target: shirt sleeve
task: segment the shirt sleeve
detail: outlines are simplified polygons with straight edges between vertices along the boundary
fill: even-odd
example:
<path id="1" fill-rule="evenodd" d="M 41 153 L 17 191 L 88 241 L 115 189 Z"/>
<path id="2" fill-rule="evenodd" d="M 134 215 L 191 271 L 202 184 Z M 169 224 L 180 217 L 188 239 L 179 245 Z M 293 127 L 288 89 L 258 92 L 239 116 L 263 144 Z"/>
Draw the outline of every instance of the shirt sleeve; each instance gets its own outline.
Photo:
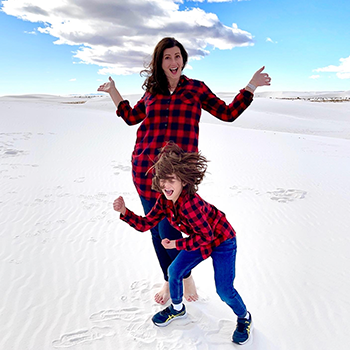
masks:
<path id="1" fill-rule="evenodd" d="M 125 215 L 120 214 L 120 219 L 128 223 L 132 227 L 139 231 L 143 232 L 148 230 L 152 228 L 158 224 L 166 216 L 165 211 L 158 198 L 156 203 L 149 213 L 145 217 L 139 216 L 134 213 L 128 209 L 126 209 Z"/>
<path id="2" fill-rule="evenodd" d="M 128 100 L 124 100 L 119 103 L 116 113 L 120 117 L 129 125 L 135 125 L 139 123 L 145 119 L 146 117 L 144 99 L 145 94 L 136 104 L 133 108 L 131 107 L 129 102 Z"/>
<path id="3" fill-rule="evenodd" d="M 192 233 L 189 236 L 189 237 L 176 240 L 176 250 L 185 250 L 189 251 L 199 249 L 202 245 L 206 245 L 214 240 L 214 233 L 207 219 L 206 207 L 201 204 L 199 200 L 192 200 L 191 202 L 187 202 L 183 211 L 183 214 L 186 218 L 191 228 Z"/>
<path id="4" fill-rule="evenodd" d="M 224 121 L 231 122 L 238 118 L 245 110 L 251 103 L 253 99 L 253 94 L 248 91 L 243 89 L 237 94 L 232 102 L 228 106 L 224 101 L 219 98 L 202 82 L 202 108 L 211 114 L 219 119 Z"/>

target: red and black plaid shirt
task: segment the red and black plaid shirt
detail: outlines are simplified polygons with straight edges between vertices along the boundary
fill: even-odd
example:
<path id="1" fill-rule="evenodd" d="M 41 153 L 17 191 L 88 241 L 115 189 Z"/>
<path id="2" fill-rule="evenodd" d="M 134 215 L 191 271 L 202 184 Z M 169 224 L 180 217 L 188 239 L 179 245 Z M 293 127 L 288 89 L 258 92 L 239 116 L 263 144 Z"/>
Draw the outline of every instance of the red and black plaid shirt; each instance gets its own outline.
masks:
<path id="1" fill-rule="evenodd" d="M 147 199 L 157 198 L 158 193 L 151 190 L 152 180 L 152 173 L 145 174 L 152 165 L 159 151 L 170 139 L 186 152 L 198 152 L 199 123 L 202 108 L 222 121 L 232 122 L 249 106 L 253 98 L 251 93 L 243 89 L 237 95 L 229 105 L 220 99 L 201 81 L 190 79 L 185 76 L 181 76 L 178 86 L 173 94 L 164 95 L 160 94 L 153 95 L 147 91 L 132 109 L 128 100 L 121 101 L 116 112 L 129 125 L 134 125 L 143 122 L 138 129 L 136 142 L 132 157 L 132 173 L 134 183 L 139 194 Z"/>
<path id="2" fill-rule="evenodd" d="M 176 240 L 176 246 L 177 250 L 184 250 L 191 251 L 199 248 L 204 259 L 208 258 L 211 254 L 213 249 L 218 246 L 224 241 L 235 237 L 236 233 L 226 218 L 225 214 L 212 205 L 203 200 L 199 195 L 189 196 L 185 189 L 180 196 L 174 205 L 172 201 L 166 199 L 164 195 L 160 193 L 155 205 L 146 217 L 138 216 L 131 211 L 127 209 L 124 216 L 120 215 L 121 219 L 137 230 L 143 232 L 148 230 L 157 225 L 165 216 L 172 226 L 184 233 L 189 237 Z"/>

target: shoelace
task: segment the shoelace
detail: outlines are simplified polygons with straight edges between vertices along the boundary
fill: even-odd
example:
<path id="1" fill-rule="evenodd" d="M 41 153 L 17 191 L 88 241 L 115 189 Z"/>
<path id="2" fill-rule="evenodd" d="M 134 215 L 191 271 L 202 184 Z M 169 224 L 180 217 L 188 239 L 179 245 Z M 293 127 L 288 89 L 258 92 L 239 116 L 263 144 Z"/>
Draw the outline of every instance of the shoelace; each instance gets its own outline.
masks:
<path id="1" fill-rule="evenodd" d="M 164 315 L 171 314 L 171 310 L 170 307 L 167 307 L 167 308 L 162 311 L 162 312 Z"/>
<path id="2" fill-rule="evenodd" d="M 249 325 L 249 321 L 246 319 L 238 319 L 237 324 L 236 330 L 239 332 L 241 332 L 245 331 L 245 330 Z"/>

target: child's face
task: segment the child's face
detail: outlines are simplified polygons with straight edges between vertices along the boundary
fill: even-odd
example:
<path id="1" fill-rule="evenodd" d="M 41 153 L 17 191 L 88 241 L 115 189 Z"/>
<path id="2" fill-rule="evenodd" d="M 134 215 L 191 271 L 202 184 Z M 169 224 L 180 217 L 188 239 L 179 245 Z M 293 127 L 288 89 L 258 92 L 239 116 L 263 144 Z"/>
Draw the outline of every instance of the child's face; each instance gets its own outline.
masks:
<path id="1" fill-rule="evenodd" d="M 182 191 L 185 184 L 174 174 L 172 174 L 166 179 L 161 179 L 159 180 L 159 184 L 162 189 L 163 194 L 165 195 L 168 200 L 172 200 L 174 204 L 175 203 L 179 197 Z"/>

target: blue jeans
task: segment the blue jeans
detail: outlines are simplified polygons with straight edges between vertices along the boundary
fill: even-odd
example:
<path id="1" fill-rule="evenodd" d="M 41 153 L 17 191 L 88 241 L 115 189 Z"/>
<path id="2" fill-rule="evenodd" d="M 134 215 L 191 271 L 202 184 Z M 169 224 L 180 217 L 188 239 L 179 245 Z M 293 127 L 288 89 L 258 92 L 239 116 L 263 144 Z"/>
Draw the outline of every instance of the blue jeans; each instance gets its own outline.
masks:
<path id="1" fill-rule="evenodd" d="M 176 249 L 165 249 L 161 243 L 162 239 L 167 238 L 171 240 L 174 240 L 182 238 L 181 232 L 172 227 L 167 219 L 163 219 L 159 224 L 150 230 L 152 235 L 152 240 L 155 251 L 164 276 L 164 280 L 168 281 L 168 269 L 170 265 L 180 252 Z M 148 200 L 141 196 L 140 197 L 144 210 L 146 216 L 156 203 L 156 199 Z M 189 277 L 192 271 L 186 272 L 185 278 Z"/>
<path id="2" fill-rule="evenodd" d="M 211 257 L 213 261 L 215 285 L 216 285 L 216 292 L 220 297 L 233 311 L 238 317 L 245 317 L 247 310 L 245 304 L 233 285 L 235 274 L 236 246 L 236 239 L 234 238 L 225 241 L 215 248 L 213 250 Z M 192 251 L 188 251 L 182 250 L 171 264 L 168 271 L 169 277 L 169 285 L 171 298 L 173 303 L 177 304 L 182 302 L 183 294 L 183 285 L 182 281 L 185 275 L 201 262 L 204 261 L 199 249 Z"/>

